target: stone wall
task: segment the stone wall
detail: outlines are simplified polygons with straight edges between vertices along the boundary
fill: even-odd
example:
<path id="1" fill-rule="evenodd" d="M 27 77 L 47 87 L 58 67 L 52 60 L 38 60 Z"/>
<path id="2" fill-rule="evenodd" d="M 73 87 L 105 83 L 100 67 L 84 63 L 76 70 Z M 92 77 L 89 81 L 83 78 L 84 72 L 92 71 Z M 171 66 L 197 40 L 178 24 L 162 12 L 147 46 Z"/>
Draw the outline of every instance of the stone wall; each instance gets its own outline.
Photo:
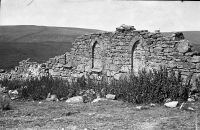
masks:
<path id="1" fill-rule="evenodd" d="M 179 32 L 175 33 L 169 37 L 163 36 L 163 34 L 158 31 L 154 32 L 149 32 L 146 30 L 137 30 L 132 26 L 123 25 L 118 27 L 115 32 L 100 32 L 91 34 L 87 34 L 77 38 L 73 43 L 73 47 L 71 48 L 71 52 L 68 52 L 62 55 L 51 58 L 45 63 L 38 65 L 28 65 L 20 63 L 19 66 L 23 66 L 22 68 L 16 67 L 19 69 L 15 71 L 24 75 L 28 72 L 33 76 L 42 75 L 51 75 L 54 77 L 59 77 L 65 79 L 70 79 L 88 75 L 92 77 L 97 79 L 101 79 L 102 75 L 107 77 L 110 79 L 115 79 L 117 80 L 126 76 L 130 72 L 136 73 L 143 68 L 148 69 L 158 69 L 161 65 L 166 67 L 169 69 L 173 69 L 181 72 L 182 77 L 185 77 L 193 73 L 193 81 L 199 76 L 200 72 L 200 56 L 198 52 L 192 51 L 192 47 L 189 41 L 185 40 L 183 33 Z M 30 67 L 32 67 L 32 71 L 30 72 Z M 22 71 L 18 71 L 22 69 Z"/>

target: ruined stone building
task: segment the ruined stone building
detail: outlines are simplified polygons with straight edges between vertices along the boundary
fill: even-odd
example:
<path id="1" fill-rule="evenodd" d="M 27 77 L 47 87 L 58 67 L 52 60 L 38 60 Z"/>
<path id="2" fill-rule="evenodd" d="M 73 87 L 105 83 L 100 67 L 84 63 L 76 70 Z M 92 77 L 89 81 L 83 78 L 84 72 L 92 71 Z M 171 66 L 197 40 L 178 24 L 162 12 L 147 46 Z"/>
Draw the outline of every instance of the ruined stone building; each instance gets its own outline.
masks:
<path id="1" fill-rule="evenodd" d="M 184 39 L 183 33 L 175 33 L 169 37 L 165 36 L 158 31 L 154 32 L 150 32 L 146 30 L 137 30 L 132 26 L 123 25 L 118 27 L 115 32 L 100 32 L 91 34 L 87 34 L 77 38 L 73 43 L 73 47 L 71 48 L 71 52 L 66 52 L 65 54 L 51 58 L 45 63 L 41 64 L 33 64 L 27 61 L 21 62 L 9 75 L 10 78 L 24 77 L 31 76 L 37 76 L 45 73 L 46 72 L 54 77 L 59 77 L 65 79 L 69 79 L 89 75 L 101 80 L 101 76 L 105 76 L 111 79 L 115 79 L 117 80 L 131 72 L 137 73 L 139 69 L 140 70 L 144 68 L 148 70 L 151 69 L 157 69 L 161 66 L 164 66 L 170 69 L 179 70 L 181 73 L 182 77 L 185 77 L 192 73 L 194 81 L 200 73 L 200 57 L 199 53 L 192 50 L 191 45 L 188 41 Z"/>

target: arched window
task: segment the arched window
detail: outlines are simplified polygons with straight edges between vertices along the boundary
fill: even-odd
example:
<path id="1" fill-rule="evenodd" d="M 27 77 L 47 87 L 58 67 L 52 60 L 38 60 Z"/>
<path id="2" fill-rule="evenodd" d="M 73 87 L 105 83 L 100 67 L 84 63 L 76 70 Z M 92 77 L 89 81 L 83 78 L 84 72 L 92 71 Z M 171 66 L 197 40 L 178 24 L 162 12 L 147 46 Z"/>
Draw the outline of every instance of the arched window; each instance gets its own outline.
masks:
<path id="1" fill-rule="evenodd" d="M 94 68 L 94 63 L 95 55 L 94 57 L 95 53 L 94 55 L 96 45 L 97 43 L 97 41 L 95 41 L 92 47 L 92 68 Z"/>
<path id="2" fill-rule="evenodd" d="M 138 40 L 133 44 L 131 52 L 131 69 L 132 73 L 133 71 L 134 64 L 133 66 L 134 63 L 134 59 L 133 61 L 134 57 L 134 52 L 136 48 L 139 43 L 139 40 Z"/>

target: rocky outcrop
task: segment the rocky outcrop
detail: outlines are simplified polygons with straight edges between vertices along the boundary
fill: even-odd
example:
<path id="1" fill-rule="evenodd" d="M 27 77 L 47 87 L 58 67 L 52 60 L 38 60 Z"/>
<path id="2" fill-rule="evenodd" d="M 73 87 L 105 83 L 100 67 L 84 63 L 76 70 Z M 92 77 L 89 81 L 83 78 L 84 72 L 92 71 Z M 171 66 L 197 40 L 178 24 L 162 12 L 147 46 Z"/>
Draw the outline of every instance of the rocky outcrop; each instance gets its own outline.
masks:
<path id="1" fill-rule="evenodd" d="M 160 31 L 152 32 L 147 31 L 149 30 L 136 30 L 134 26 L 121 25 L 123 26 L 118 27 L 115 32 L 100 32 L 91 34 L 87 34 L 77 38 L 74 42 L 70 52 L 68 52 L 62 55 L 51 58 L 45 63 L 41 64 L 26 61 L 20 62 L 19 66 L 12 70 L 10 74 L 10 78 L 25 78 L 30 76 L 34 77 L 48 75 L 61 78 L 66 79 L 70 81 L 79 77 L 85 76 L 85 77 L 89 75 L 90 77 L 95 79 L 100 80 L 105 77 L 109 80 L 115 79 L 118 80 L 122 78 L 127 78 L 130 72 L 138 73 L 138 71 L 144 68 L 148 70 L 155 69 L 159 69 L 160 66 L 164 66 L 168 69 L 172 69 L 176 71 L 180 71 L 182 77 L 186 77 L 192 74 L 192 83 L 194 83 L 196 78 L 200 75 L 200 54 L 192 50 L 192 46 L 189 41 L 185 40 L 183 33 L 177 32 L 168 37 L 163 35 Z"/>

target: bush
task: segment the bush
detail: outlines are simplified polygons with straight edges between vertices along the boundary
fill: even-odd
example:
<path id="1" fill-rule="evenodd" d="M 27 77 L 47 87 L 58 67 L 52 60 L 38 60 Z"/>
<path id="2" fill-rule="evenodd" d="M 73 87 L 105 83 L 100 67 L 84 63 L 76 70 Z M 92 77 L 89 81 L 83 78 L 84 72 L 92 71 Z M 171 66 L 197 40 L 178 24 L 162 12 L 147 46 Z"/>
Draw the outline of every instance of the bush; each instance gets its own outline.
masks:
<path id="1" fill-rule="evenodd" d="M 183 84 L 183 80 L 180 77 L 180 73 L 176 76 L 174 71 L 169 72 L 166 68 L 161 68 L 159 71 L 155 70 L 147 72 L 148 71 L 143 70 L 139 72 L 138 76 L 132 74 L 131 73 L 130 80 L 125 79 L 123 80 L 118 81 L 114 81 L 110 84 L 109 91 L 117 96 L 117 98 L 122 99 L 122 100 L 134 103 L 148 103 L 152 102 L 157 103 L 161 103 L 165 101 L 166 99 L 170 98 L 173 100 L 185 101 L 188 97 L 189 91 L 191 87 L 189 84 Z"/>
<path id="2" fill-rule="evenodd" d="M 13 81 L 7 80 L 0 81 L 3 86 L 6 86 L 8 90 L 12 90 L 17 89 L 20 91 L 20 98 L 39 100 L 47 98 L 48 93 L 56 94 L 58 98 L 66 97 L 70 97 L 78 95 L 83 91 L 93 89 L 95 93 L 101 96 L 105 96 L 106 93 L 115 94 L 117 99 L 133 103 L 163 103 L 166 99 L 171 98 L 172 100 L 176 100 L 183 101 L 187 100 L 189 92 L 191 86 L 189 82 L 184 84 L 182 79 L 180 77 L 180 73 L 176 74 L 173 70 L 170 71 L 165 68 L 160 67 L 160 70 L 153 70 L 148 72 L 145 70 L 140 71 L 137 76 L 131 73 L 129 78 L 125 79 L 122 79 L 118 81 L 114 80 L 109 84 L 105 77 L 100 81 L 93 80 L 88 77 L 86 78 L 83 77 L 78 79 L 70 84 L 69 82 L 54 78 L 50 77 L 43 77 L 39 80 L 40 79 L 30 79 L 25 81 L 11 80 Z M 190 76 L 188 80 L 190 81 Z"/>

